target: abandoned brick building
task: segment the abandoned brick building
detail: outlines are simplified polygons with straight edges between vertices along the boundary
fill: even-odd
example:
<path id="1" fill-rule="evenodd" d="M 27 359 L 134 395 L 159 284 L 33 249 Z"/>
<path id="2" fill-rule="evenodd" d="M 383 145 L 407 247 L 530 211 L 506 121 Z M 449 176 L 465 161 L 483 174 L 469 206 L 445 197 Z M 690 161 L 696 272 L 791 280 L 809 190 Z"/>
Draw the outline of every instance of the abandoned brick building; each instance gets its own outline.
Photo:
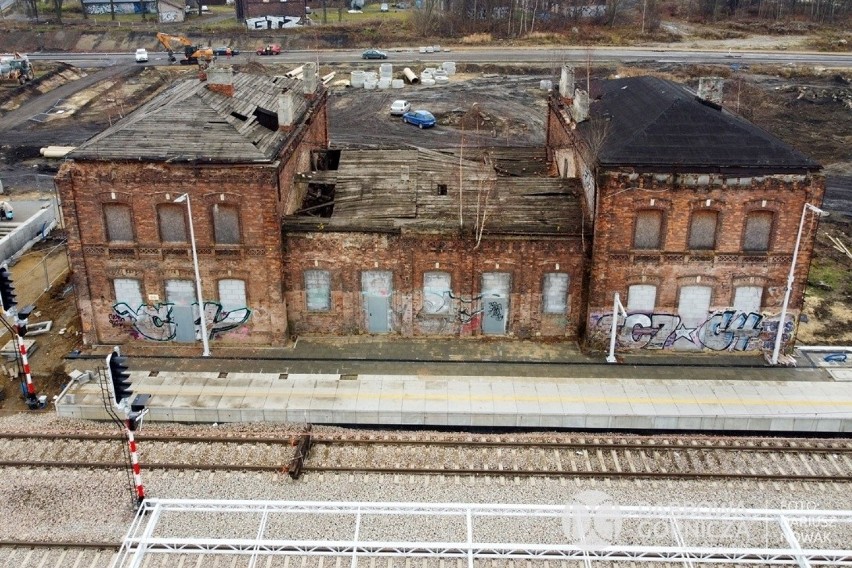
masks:
<path id="1" fill-rule="evenodd" d="M 309 65 L 302 81 L 210 69 L 206 82 L 184 80 L 73 152 L 57 178 L 69 227 L 69 250 L 87 344 L 141 341 L 194 342 L 200 333 L 188 226 L 195 228 L 207 328 L 217 344 L 281 345 L 289 335 L 387 333 L 406 337 L 495 335 L 581 340 L 598 347 L 610 328 L 614 293 L 624 298 L 629 316 L 618 319 L 620 349 L 758 350 L 765 348 L 777 323 L 799 221 L 805 203 L 820 205 L 824 186 L 818 165 L 769 134 L 680 85 L 648 77 L 604 81 L 588 92 L 575 90 L 571 71 L 564 68 L 559 92 L 549 98 L 545 148 L 335 149 L 328 147 L 326 94 Z M 815 235 L 816 218 L 807 217 L 787 327 L 794 332 Z M 194 216 L 189 224 L 186 204 L 173 201 L 188 192 Z"/>
<path id="2" fill-rule="evenodd" d="M 551 97 L 547 144 L 550 156 L 561 175 L 582 180 L 587 214 L 594 226 L 586 318 L 586 340 L 600 347 L 611 329 L 614 293 L 626 299 L 627 317 L 618 319 L 620 349 L 772 350 L 800 221 L 804 217 L 803 233 L 784 335 L 788 339 L 795 330 L 819 220 L 804 205 L 820 206 L 825 186 L 819 164 L 721 106 L 722 79 L 703 78 L 697 96 L 680 85 L 650 76 L 610 80 L 591 86 L 591 94 L 574 88 L 572 70 L 564 68 L 560 83 L 561 96 Z"/>
<path id="3" fill-rule="evenodd" d="M 195 342 L 198 319 L 190 230 L 194 229 L 207 325 L 211 336 L 266 345 L 282 344 L 287 332 L 287 312 L 281 285 L 282 263 L 281 217 L 295 210 L 302 199 L 292 191 L 294 174 L 310 170 L 312 151 L 328 146 L 326 91 L 317 80 L 315 64 L 306 64 L 303 80 L 236 73 L 229 67 L 208 70 L 206 77 L 179 80 L 142 107 L 74 150 L 56 177 L 68 230 L 68 249 L 85 344 L 126 343 L 134 338 L 158 342 Z M 190 202 L 174 202 L 186 192 Z M 193 210 L 190 225 L 187 209 Z"/>

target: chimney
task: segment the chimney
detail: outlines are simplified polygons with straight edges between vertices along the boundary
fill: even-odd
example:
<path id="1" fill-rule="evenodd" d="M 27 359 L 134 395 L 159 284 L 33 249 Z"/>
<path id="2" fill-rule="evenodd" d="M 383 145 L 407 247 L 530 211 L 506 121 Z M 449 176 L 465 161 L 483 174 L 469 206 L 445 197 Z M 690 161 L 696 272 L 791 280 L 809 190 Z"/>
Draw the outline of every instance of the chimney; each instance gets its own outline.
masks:
<path id="1" fill-rule="evenodd" d="M 574 69 L 564 64 L 561 69 L 561 76 L 559 84 L 559 90 L 560 96 L 564 99 L 570 100 L 574 92 Z"/>
<path id="2" fill-rule="evenodd" d="M 212 91 L 231 98 L 235 92 L 233 84 L 233 69 L 231 66 L 215 67 L 212 66 L 207 69 L 207 88 Z"/>
<path id="3" fill-rule="evenodd" d="M 294 125 L 296 106 L 293 94 L 289 89 L 284 89 L 278 96 L 278 108 L 277 112 L 278 118 L 279 130 L 288 131 L 292 129 Z"/>
<path id="4" fill-rule="evenodd" d="M 720 77 L 701 77 L 699 80 L 699 85 L 697 95 L 699 98 L 722 106 L 723 100 L 723 94 L 724 78 Z"/>
<path id="5" fill-rule="evenodd" d="M 306 98 L 313 98 L 316 93 L 318 81 L 317 76 L 317 67 L 315 63 L 306 63 L 303 65 L 302 78 L 303 92 Z"/>
<path id="6" fill-rule="evenodd" d="M 576 89 L 573 102 L 572 111 L 572 115 L 576 123 L 582 122 L 588 119 L 589 115 L 589 96 L 587 92 L 580 89 Z"/>

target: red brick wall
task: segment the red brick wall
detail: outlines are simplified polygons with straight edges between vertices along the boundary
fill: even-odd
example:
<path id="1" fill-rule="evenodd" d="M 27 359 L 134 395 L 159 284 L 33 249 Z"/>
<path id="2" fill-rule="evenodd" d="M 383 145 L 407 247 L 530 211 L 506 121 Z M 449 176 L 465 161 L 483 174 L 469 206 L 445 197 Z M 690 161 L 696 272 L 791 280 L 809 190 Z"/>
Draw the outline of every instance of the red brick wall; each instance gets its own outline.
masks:
<path id="1" fill-rule="evenodd" d="M 522 337 L 576 337 L 582 320 L 583 255 L 579 238 L 557 239 L 484 239 L 477 250 L 471 240 L 443 236 L 342 233 L 314 233 L 285 233 L 285 264 L 288 268 L 285 282 L 290 324 L 293 333 L 314 334 L 354 334 L 367 332 L 366 318 L 361 292 L 361 272 L 372 270 L 393 271 L 393 293 L 391 303 L 393 332 L 406 336 L 439 335 L 480 335 L 480 306 L 478 299 L 482 272 L 510 272 L 512 281 L 507 334 Z M 451 274 L 451 287 L 455 298 L 449 315 L 423 314 L 423 274 L 432 270 Z M 546 315 L 542 313 L 541 293 L 544 276 L 548 272 L 567 272 L 570 276 L 569 313 L 561 315 Z M 304 270 L 326 270 L 331 273 L 332 309 L 326 313 L 306 311 Z"/>
<path id="2" fill-rule="evenodd" d="M 626 306 L 629 285 L 642 283 L 657 285 L 656 314 L 660 314 L 659 324 L 664 322 L 666 314 L 677 315 L 681 287 L 691 285 L 711 286 L 712 290 L 708 324 L 694 333 L 692 338 L 680 337 L 674 346 L 716 348 L 726 345 L 731 350 L 771 348 L 776 329 L 804 202 L 821 205 L 825 179 L 820 175 L 762 177 L 701 175 L 671 177 L 611 172 L 598 177 L 599 208 L 595 228 L 591 277 L 589 285 L 589 341 L 599 346 L 606 342 L 606 334 L 611 320 L 613 292 L 619 291 Z M 741 323 L 750 329 L 751 340 L 736 341 L 739 331 L 721 338 L 717 335 L 709 340 L 702 339 L 713 332 L 708 328 L 721 322 L 724 330 L 729 320 L 722 314 L 733 306 L 735 286 L 758 286 L 763 288 L 760 321 L 755 317 L 747 323 L 736 313 L 730 329 Z M 661 251 L 633 250 L 633 235 L 636 210 L 658 208 L 664 212 L 663 242 Z M 801 306 L 817 225 L 813 215 L 809 214 L 805 223 L 787 321 L 795 323 Z M 687 242 L 691 215 L 697 210 L 718 210 L 716 248 L 712 251 L 691 251 Z M 743 252 L 745 217 L 752 211 L 772 211 L 775 215 L 767 253 Z M 625 330 L 620 341 L 622 347 L 662 348 L 671 346 L 674 335 L 666 343 L 658 333 L 656 339 L 648 342 L 648 337 Z M 696 185 L 680 183 L 685 177 Z"/>
<path id="3" fill-rule="evenodd" d="M 281 266 L 279 221 L 276 212 L 276 171 L 274 167 L 213 167 L 152 164 L 114 164 L 98 162 L 67 162 L 57 178 L 69 233 L 69 254 L 86 343 L 124 343 L 137 335 L 127 321 L 120 321 L 113 309 L 115 298 L 113 278 L 141 279 L 143 299 L 155 293 L 165 303 L 165 279 L 194 280 L 190 243 L 161 243 L 157 220 L 157 205 L 170 203 L 184 191 L 190 195 L 204 301 L 208 303 L 218 300 L 218 281 L 221 277 L 245 280 L 248 307 L 253 312 L 245 327 L 215 337 L 222 342 L 278 343 L 284 340 L 286 328 L 286 310 L 281 297 L 280 278 Z M 106 203 L 126 203 L 132 208 L 135 242 L 124 244 L 106 242 L 103 207 Z M 238 206 L 242 245 L 213 245 L 212 206 L 216 203 Z"/>
<path id="4" fill-rule="evenodd" d="M 618 291 L 624 304 L 628 305 L 628 288 L 636 283 L 657 286 L 656 305 L 652 312 L 631 314 L 627 320 L 619 319 L 618 349 L 674 349 L 744 350 L 771 349 L 775 337 L 799 223 L 805 202 L 820 206 L 824 190 L 824 176 L 817 174 L 788 175 L 706 174 L 639 174 L 627 168 L 597 175 L 595 195 L 587 192 L 588 207 L 597 208 L 588 295 L 586 342 L 593 348 L 607 349 L 612 318 L 614 293 Z M 794 335 L 818 224 L 811 213 L 807 214 L 783 339 L 787 344 Z M 547 136 L 548 155 L 556 172 L 557 151 L 577 148 L 571 120 L 556 99 L 550 99 Z M 664 216 L 662 249 L 653 251 L 632 249 L 636 214 L 640 209 L 662 209 Z M 711 286 L 710 306 L 705 323 L 694 329 L 681 325 L 678 309 L 683 286 Z M 716 247 L 713 251 L 689 251 L 687 243 L 691 214 L 704 208 L 718 211 Z M 742 252 L 746 216 L 753 211 L 771 211 L 775 214 L 769 249 L 766 253 Z M 750 315 L 732 311 L 736 286 L 762 287 L 761 312 Z M 576 175 L 583 167 L 578 161 Z"/>
<path id="5" fill-rule="evenodd" d="M 190 194 L 204 300 L 208 307 L 208 329 L 214 329 L 210 311 L 218 298 L 219 279 L 243 279 L 250 318 L 242 325 L 212 335 L 216 343 L 282 344 L 287 338 L 287 311 L 282 292 L 282 247 L 280 215 L 287 208 L 295 208 L 292 192 L 294 174 L 310 169 L 310 150 L 327 146 L 326 94 L 323 90 L 315 100 L 309 113 L 290 135 L 289 145 L 282 149 L 279 163 L 255 166 L 158 164 L 133 162 L 127 164 L 90 161 L 66 161 L 55 180 L 63 199 L 63 211 L 68 229 L 68 248 L 85 344 L 124 343 L 146 339 L 144 329 L 116 313 L 113 280 L 120 277 L 141 280 L 143 300 L 154 294 L 164 303 L 166 279 L 195 280 L 189 244 L 161 243 L 156 208 L 185 192 Z M 131 207 L 135 241 L 127 244 L 107 243 L 103 208 L 104 203 L 126 203 Z M 241 237 L 240 245 L 214 245 L 212 206 L 216 203 L 238 206 Z"/>

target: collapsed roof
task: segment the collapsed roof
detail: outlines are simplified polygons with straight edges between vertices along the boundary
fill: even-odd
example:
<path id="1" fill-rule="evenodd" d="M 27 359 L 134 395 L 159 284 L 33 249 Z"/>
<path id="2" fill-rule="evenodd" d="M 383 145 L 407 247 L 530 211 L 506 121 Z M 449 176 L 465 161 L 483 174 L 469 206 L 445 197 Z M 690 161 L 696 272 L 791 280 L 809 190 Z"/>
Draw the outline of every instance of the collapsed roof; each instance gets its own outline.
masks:
<path id="1" fill-rule="evenodd" d="M 276 159 L 289 134 L 279 126 L 278 113 L 282 92 L 301 93 L 301 80 L 244 73 L 232 73 L 232 94 L 228 95 L 213 89 L 208 82 L 194 78 L 177 81 L 139 109 L 81 145 L 68 156 L 72 159 L 115 161 L 139 160 L 150 161 L 229 163 L 271 162 Z M 309 103 L 303 96 L 292 96 L 292 115 L 298 118 L 304 115 Z"/>
<path id="2" fill-rule="evenodd" d="M 546 153 L 544 148 L 490 148 L 431 150 L 414 148 L 377 150 L 340 150 L 339 164 L 335 170 L 312 172 L 301 177 L 303 183 L 332 187 L 327 202 L 310 208 L 333 211 L 320 218 L 307 209 L 284 219 L 285 231 L 315 231 L 443 232 L 459 229 L 460 225 L 473 227 L 478 219 L 485 219 L 484 234 L 506 234 L 576 236 L 583 231 L 578 180 L 549 177 L 546 173 Z"/>

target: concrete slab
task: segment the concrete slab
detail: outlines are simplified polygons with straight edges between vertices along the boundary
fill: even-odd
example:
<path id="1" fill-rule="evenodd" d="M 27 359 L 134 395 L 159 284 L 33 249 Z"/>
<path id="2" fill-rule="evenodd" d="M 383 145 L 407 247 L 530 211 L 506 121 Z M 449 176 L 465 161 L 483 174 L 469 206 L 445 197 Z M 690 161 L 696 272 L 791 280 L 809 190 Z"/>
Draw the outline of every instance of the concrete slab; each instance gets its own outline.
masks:
<path id="1" fill-rule="evenodd" d="M 134 371 L 134 391 L 152 393 L 150 419 L 185 421 L 277 421 L 376 424 L 418 424 L 467 426 L 551 428 L 566 427 L 645 429 L 654 427 L 691 430 L 732 428 L 771 431 L 835 432 L 852 430 L 852 393 L 846 384 L 834 382 L 826 371 L 822 380 L 808 373 L 803 380 L 743 380 L 739 366 L 732 380 L 713 378 L 673 380 L 662 377 L 672 375 L 671 368 L 657 369 L 646 366 L 601 366 L 607 373 L 618 372 L 629 378 L 573 377 L 547 376 L 540 377 L 429 375 L 358 375 L 358 380 L 340 381 L 337 375 L 290 374 L 285 381 L 274 372 L 229 372 L 221 379 L 218 372 L 159 371 L 156 377 L 144 370 Z M 97 383 L 71 384 L 67 397 L 57 402 L 57 413 L 63 416 L 94 417 L 103 411 L 102 394 Z M 764 377 L 793 376 L 794 370 L 779 370 Z M 257 365 L 271 365 L 267 360 Z"/>

